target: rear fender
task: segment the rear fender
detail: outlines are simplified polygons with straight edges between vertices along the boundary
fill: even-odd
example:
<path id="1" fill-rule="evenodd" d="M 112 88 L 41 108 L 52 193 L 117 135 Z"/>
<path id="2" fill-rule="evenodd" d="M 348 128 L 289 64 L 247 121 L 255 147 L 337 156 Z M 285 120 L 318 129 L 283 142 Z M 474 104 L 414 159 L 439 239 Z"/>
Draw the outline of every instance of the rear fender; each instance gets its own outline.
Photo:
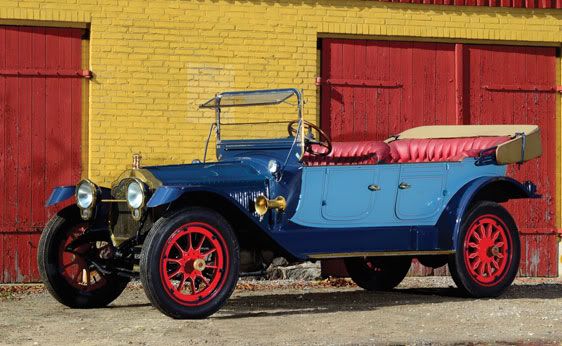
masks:
<path id="1" fill-rule="evenodd" d="M 501 203 L 505 202 L 511 199 L 530 198 L 540 198 L 541 196 L 536 194 L 536 189 L 534 184 L 530 182 L 521 183 L 514 179 L 507 177 L 482 177 L 471 181 L 462 187 L 449 202 L 438 221 L 439 237 L 438 242 L 440 248 L 447 249 L 455 249 L 460 228 L 465 216 L 474 202 L 481 200 L 486 200 Z"/>

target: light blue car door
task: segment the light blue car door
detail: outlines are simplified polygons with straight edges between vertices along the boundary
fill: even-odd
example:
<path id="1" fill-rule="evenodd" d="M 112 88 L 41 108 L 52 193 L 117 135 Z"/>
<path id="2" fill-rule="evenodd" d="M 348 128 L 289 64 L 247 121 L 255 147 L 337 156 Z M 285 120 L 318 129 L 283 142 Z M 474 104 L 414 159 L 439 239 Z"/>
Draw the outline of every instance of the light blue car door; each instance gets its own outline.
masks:
<path id="1" fill-rule="evenodd" d="M 373 211 L 375 200 L 377 196 L 376 192 L 380 190 L 379 181 L 379 170 L 372 166 L 361 166 L 357 167 L 349 166 L 343 166 L 339 167 L 333 166 L 325 169 L 322 205 L 321 212 L 324 219 L 331 221 L 354 221 L 361 220 L 368 217 Z"/>
<path id="2" fill-rule="evenodd" d="M 339 166 L 307 167 L 303 168 L 301 197 L 295 214 L 291 220 L 301 225 L 321 227 L 371 227 L 382 224 L 392 224 L 392 220 L 396 220 L 394 214 L 394 210 L 399 170 L 399 165 L 364 165 L 360 166 Z"/>
<path id="3" fill-rule="evenodd" d="M 401 164 L 396 203 L 396 215 L 398 219 L 404 220 L 425 219 L 435 217 L 440 211 L 443 204 L 444 198 L 447 194 L 446 187 L 447 181 L 447 163 L 424 163 L 422 164 Z"/>

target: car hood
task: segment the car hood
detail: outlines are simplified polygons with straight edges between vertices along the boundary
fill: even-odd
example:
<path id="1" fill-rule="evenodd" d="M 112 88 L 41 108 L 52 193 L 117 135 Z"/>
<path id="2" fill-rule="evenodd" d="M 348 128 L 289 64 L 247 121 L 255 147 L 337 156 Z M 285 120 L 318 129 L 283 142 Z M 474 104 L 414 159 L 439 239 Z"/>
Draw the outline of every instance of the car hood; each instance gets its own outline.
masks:
<path id="1" fill-rule="evenodd" d="M 144 167 L 143 170 L 147 171 L 162 185 L 174 186 L 189 185 L 216 184 L 232 182 L 251 181 L 262 181 L 266 178 L 267 170 L 255 164 L 251 164 L 246 160 L 206 163 Z"/>

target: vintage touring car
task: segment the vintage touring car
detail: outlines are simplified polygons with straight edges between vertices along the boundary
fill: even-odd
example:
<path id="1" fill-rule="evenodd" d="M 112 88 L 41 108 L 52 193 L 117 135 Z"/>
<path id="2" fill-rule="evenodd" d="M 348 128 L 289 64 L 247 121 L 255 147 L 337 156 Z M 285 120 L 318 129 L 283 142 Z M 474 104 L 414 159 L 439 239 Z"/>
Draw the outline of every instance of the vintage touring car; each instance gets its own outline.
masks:
<path id="1" fill-rule="evenodd" d="M 361 287 L 368 290 L 388 290 L 399 284 L 406 274 L 414 257 L 426 266 L 437 267 L 447 264 L 458 288 L 471 297 L 495 297 L 511 284 L 517 272 L 520 258 L 520 242 L 516 224 L 506 209 L 499 204 L 510 199 L 539 197 L 532 182 L 521 183 L 506 176 L 506 164 L 519 163 L 541 156 L 540 130 L 533 125 L 452 126 L 427 126 L 410 129 L 382 141 L 334 142 L 319 128 L 303 119 L 301 94 L 296 88 L 239 92 L 222 92 L 200 107 L 215 109 L 216 162 L 195 161 L 191 164 L 141 167 L 138 156 L 134 157 L 133 168 L 125 171 L 110 187 L 102 187 L 87 179 L 75 185 L 55 188 L 46 204 L 51 206 L 74 197 L 77 203 L 63 209 L 50 220 L 41 237 L 38 262 L 43 281 L 53 296 L 68 307 L 82 308 L 103 307 L 119 296 L 131 278 L 140 277 L 151 304 L 173 318 L 202 318 L 216 312 L 230 296 L 241 273 L 259 272 L 278 255 L 296 261 L 343 258 L 351 278 Z M 229 107 L 278 105 L 290 101 L 297 105 L 297 116 L 288 125 L 284 138 L 228 140 L 221 137 L 221 111 Z"/>

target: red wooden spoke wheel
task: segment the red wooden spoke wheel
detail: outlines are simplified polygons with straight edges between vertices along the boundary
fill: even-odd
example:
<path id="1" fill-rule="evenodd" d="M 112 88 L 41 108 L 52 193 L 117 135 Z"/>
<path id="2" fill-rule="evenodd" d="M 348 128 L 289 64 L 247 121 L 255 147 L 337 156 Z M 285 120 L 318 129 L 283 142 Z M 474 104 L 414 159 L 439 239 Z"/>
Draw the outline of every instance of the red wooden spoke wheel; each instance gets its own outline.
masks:
<path id="1" fill-rule="evenodd" d="M 506 273 L 511 260 L 512 240 L 507 227 L 503 221 L 496 216 L 491 214 L 480 216 L 473 221 L 466 232 L 464 244 L 464 258 L 466 267 L 472 279 L 484 286 L 492 285 L 496 282 L 502 280 Z"/>
<path id="2" fill-rule="evenodd" d="M 87 228 L 85 225 L 77 225 L 68 232 L 65 240 L 60 243 L 59 250 L 59 263 L 60 273 L 67 283 L 78 290 L 86 292 L 95 290 L 105 285 L 106 281 L 105 277 L 95 270 L 89 267 L 85 258 L 91 252 L 99 253 L 110 245 L 106 242 L 102 242 L 88 243 L 77 246 L 73 251 L 65 250 L 72 242 L 84 234 Z"/>
<path id="3" fill-rule="evenodd" d="M 464 220 L 460 227 L 458 236 L 456 240 L 456 253 L 450 256 L 448 264 L 451 275 L 457 286 L 464 294 L 473 297 L 496 297 L 508 288 L 516 277 L 519 266 L 521 248 L 519 236 L 516 224 L 509 212 L 496 202 L 488 201 L 479 201 L 474 203 L 471 209 L 463 216 Z"/>
<path id="4" fill-rule="evenodd" d="M 41 235 L 38 247 L 38 268 L 43 282 L 48 290 L 60 303 L 73 308 L 92 308 L 106 306 L 120 295 L 127 285 L 129 278 L 112 273 L 101 274 L 89 260 L 102 261 L 110 271 L 117 265 L 121 268 L 132 269 L 132 262 L 115 262 L 112 256 L 112 246 L 109 232 L 98 231 L 93 235 L 88 233 L 88 238 L 81 242 L 77 242 L 69 249 L 70 245 L 87 233 L 88 225 L 80 216 L 80 210 L 74 205 L 60 211 L 49 221 Z"/>
<path id="5" fill-rule="evenodd" d="M 168 239 L 163 248 L 160 263 L 161 267 L 160 271 L 162 283 L 167 289 L 172 298 L 182 305 L 197 306 L 205 303 L 219 292 L 224 284 L 229 268 L 228 252 L 225 241 L 219 232 L 209 224 L 201 222 L 190 222 L 177 228 Z"/>
<path id="6" fill-rule="evenodd" d="M 219 213 L 211 209 L 193 206 L 171 211 L 165 214 L 155 223 L 144 241 L 140 261 L 140 278 L 147 297 L 154 306 L 172 318 L 204 318 L 214 313 L 224 304 L 235 288 L 239 273 L 239 249 L 236 235 L 227 220 Z"/>

